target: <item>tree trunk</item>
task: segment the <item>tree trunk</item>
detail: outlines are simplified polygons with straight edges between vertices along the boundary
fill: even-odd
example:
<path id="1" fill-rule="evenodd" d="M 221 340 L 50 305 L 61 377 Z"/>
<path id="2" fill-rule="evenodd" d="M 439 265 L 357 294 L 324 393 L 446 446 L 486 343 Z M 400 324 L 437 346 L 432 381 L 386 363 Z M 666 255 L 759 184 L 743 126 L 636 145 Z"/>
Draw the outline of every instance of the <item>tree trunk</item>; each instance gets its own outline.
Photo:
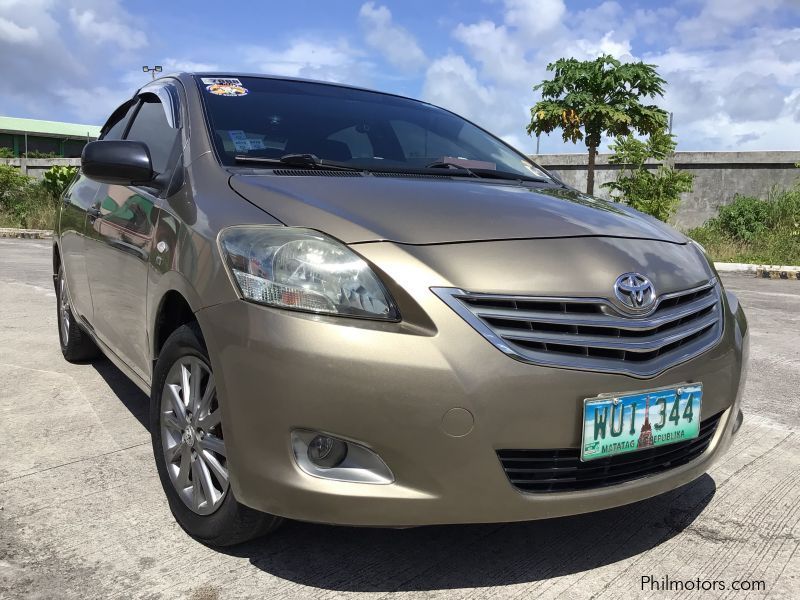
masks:
<path id="1" fill-rule="evenodd" d="M 589 195 L 593 195 L 594 185 L 595 163 L 596 150 L 596 146 L 589 146 L 589 153 L 587 175 L 587 186 L 586 193 Z"/>

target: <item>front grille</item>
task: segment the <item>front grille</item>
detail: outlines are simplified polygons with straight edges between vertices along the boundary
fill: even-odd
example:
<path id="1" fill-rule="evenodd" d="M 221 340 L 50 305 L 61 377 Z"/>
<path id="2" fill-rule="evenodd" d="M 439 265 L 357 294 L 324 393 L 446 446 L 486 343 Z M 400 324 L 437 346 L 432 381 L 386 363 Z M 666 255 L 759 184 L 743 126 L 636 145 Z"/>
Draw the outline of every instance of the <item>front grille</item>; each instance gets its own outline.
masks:
<path id="1" fill-rule="evenodd" d="M 722 414 L 718 414 L 702 421 L 698 437 L 691 440 L 586 462 L 580 462 L 580 449 L 496 450 L 502 466 L 512 485 L 521 491 L 535 493 L 562 492 L 601 488 L 661 473 L 688 463 L 697 458 L 706 451 L 716 430 Z"/>
<path id="2" fill-rule="evenodd" d="M 710 348 L 722 335 L 722 321 L 719 288 L 714 280 L 703 286 L 659 297 L 652 312 L 643 317 L 623 314 L 608 300 L 600 298 L 564 298 L 511 296 L 475 293 L 449 288 L 433 288 L 435 293 L 494 345 L 514 358 L 535 364 L 607 372 L 624 373 L 642 377 L 653 376 Z"/>

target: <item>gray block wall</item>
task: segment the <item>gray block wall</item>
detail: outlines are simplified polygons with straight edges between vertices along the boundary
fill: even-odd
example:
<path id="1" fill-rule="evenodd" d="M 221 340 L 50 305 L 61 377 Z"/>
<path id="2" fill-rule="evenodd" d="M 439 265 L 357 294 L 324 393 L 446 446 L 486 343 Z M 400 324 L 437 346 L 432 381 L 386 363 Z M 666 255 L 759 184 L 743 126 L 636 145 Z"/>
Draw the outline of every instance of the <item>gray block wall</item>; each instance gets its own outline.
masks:
<path id="1" fill-rule="evenodd" d="M 66 166 L 80 166 L 80 158 L 9 158 L 11 159 L 0 158 L 0 164 L 7 164 L 16 167 L 29 176 L 37 179 L 41 179 L 46 171 L 53 166 L 57 165 Z"/>
<path id="2" fill-rule="evenodd" d="M 700 225 L 708 219 L 716 215 L 718 207 L 731 201 L 738 194 L 766 198 L 773 188 L 788 189 L 800 181 L 800 169 L 794 166 L 800 159 L 800 151 L 766 151 L 762 152 L 677 152 L 674 159 L 675 167 L 695 174 L 693 192 L 682 195 L 682 202 L 674 221 L 679 228 L 686 229 Z M 532 157 L 536 162 L 558 174 L 564 181 L 580 190 L 585 191 L 588 154 L 545 154 Z M 79 166 L 81 159 L 0 159 L 0 164 L 6 163 L 18 167 L 32 177 L 41 178 L 43 173 L 54 164 Z M 608 192 L 599 186 L 614 179 L 620 167 L 608 163 L 609 154 L 599 154 L 596 161 L 595 195 L 608 198 Z M 657 169 L 658 163 L 653 162 L 652 167 Z"/>
<path id="3" fill-rule="evenodd" d="M 800 151 L 764 151 L 760 152 L 676 152 L 674 159 L 675 168 L 687 171 L 695 175 L 693 191 L 682 195 L 682 201 L 674 222 L 680 229 L 686 229 L 701 225 L 708 219 L 715 216 L 719 207 L 732 201 L 737 194 L 766 198 L 773 188 L 788 189 L 800 180 L 800 169 L 794 166 L 800 159 Z M 582 191 L 586 189 L 588 153 L 580 154 L 544 154 L 530 157 L 547 169 L 555 172 L 568 184 Z M 599 154 L 596 159 L 595 184 L 595 195 L 608 198 L 608 191 L 601 188 L 601 184 L 615 179 L 619 167 L 608 163 L 609 154 Z M 652 168 L 656 169 L 659 163 L 653 161 Z"/>

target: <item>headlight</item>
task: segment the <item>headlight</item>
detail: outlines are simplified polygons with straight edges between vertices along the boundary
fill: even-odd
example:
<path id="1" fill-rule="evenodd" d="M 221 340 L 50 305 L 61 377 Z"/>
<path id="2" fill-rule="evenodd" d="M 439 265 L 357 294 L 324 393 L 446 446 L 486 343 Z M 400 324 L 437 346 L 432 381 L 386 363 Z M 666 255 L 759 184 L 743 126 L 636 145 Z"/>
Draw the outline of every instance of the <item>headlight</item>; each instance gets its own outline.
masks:
<path id="1" fill-rule="evenodd" d="M 366 262 L 342 244 L 314 230 L 279 226 L 232 226 L 220 232 L 219 242 L 224 259 L 243 297 L 247 300 L 271 306 L 326 314 L 377 319 L 397 320 L 398 313 L 389 294 Z"/>

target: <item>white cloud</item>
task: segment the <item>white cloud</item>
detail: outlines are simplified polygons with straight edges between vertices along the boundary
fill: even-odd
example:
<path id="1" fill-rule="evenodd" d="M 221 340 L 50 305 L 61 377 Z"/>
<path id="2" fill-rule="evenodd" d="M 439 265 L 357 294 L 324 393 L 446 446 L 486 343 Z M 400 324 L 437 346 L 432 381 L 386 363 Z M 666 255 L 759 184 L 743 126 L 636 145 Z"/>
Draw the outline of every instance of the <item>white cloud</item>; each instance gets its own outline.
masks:
<path id="1" fill-rule="evenodd" d="M 242 49 L 248 63 L 255 66 L 258 71 L 271 74 L 348 83 L 361 82 L 368 78 L 369 65 L 363 60 L 359 51 L 351 47 L 346 40 L 329 41 L 313 41 L 305 39 L 297 39 L 281 50 L 263 46 L 247 46 Z"/>
<path id="2" fill-rule="evenodd" d="M 10 20 L 0 17 L 0 38 L 1 38 L 12 44 L 36 44 L 40 42 L 39 32 L 32 26 L 26 27 L 22 27 Z"/>
<path id="3" fill-rule="evenodd" d="M 697 16 L 679 21 L 675 29 L 680 35 L 684 45 L 698 45 L 715 44 L 724 36 L 731 34 L 736 28 L 743 25 L 752 26 L 754 18 L 763 18 L 782 4 L 782 0 L 760 0 L 756 2 L 749 0 L 707 0 Z"/>
<path id="4" fill-rule="evenodd" d="M 359 20 L 365 36 L 366 43 L 379 52 L 394 66 L 404 71 L 414 71 L 427 63 L 427 58 L 414 37 L 405 29 L 393 23 L 391 11 L 385 6 L 376 6 L 374 2 L 367 2 L 361 6 L 359 13 Z"/>
<path id="5" fill-rule="evenodd" d="M 82 11 L 70 7 L 69 14 L 70 20 L 80 34 L 95 43 L 110 42 L 115 44 L 124 50 L 133 50 L 147 45 L 147 37 L 144 32 L 122 22 L 117 18 L 112 16 L 104 20 L 93 10 L 89 9 Z"/>
<path id="6" fill-rule="evenodd" d="M 526 36 L 539 36 L 555 28 L 560 24 L 566 10 L 563 0 L 505 0 L 506 9 L 504 19 L 507 25 L 520 29 Z"/>
<path id="7" fill-rule="evenodd" d="M 461 55 L 448 54 L 432 63 L 427 71 L 422 95 L 425 100 L 453 111 L 469 118 L 488 117 L 487 110 L 493 102 L 494 90 L 481 84 L 478 79 L 477 71 L 467 63 Z"/>
<path id="8" fill-rule="evenodd" d="M 219 71 L 221 69 L 218 63 L 210 62 L 200 62 L 189 60 L 169 57 L 162 60 L 162 65 L 164 73 L 191 72 L 198 72 Z"/>
<path id="9" fill-rule="evenodd" d="M 114 89 L 107 86 L 67 87 L 55 91 L 63 103 L 70 107 L 76 115 L 80 115 L 78 120 L 82 123 L 92 124 L 90 123 L 100 124 L 104 123 L 116 107 L 132 96 L 138 86 L 122 87 Z M 147 81 L 141 81 L 138 85 L 143 85 Z"/>
<path id="10" fill-rule="evenodd" d="M 561 49 L 563 56 L 572 57 L 583 60 L 591 60 L 603 54 L 609 54 L 622 61 L 632 61 L 636 59 L 632 54 L 632 49 L 630 39 L 615 39 L 615 32 L 612 30 L 607 32 L 599 39 L 593 39 L 581 38 L 574 41 L 567 42 Z"/>
<path id="11" fill-rule="evenodd" d="M 474 59 L 482 65 L 482 73 L 486 78 L 511 83 L 525 81 L 531 76 L 525 57 L 525 50 L 523 46 L 511 32 L 504 26 L 498 26 L 493 21 L 484 20 L 472 25 L 459 24 L 453 32 L 453 36 L 467 47 Z"/>

